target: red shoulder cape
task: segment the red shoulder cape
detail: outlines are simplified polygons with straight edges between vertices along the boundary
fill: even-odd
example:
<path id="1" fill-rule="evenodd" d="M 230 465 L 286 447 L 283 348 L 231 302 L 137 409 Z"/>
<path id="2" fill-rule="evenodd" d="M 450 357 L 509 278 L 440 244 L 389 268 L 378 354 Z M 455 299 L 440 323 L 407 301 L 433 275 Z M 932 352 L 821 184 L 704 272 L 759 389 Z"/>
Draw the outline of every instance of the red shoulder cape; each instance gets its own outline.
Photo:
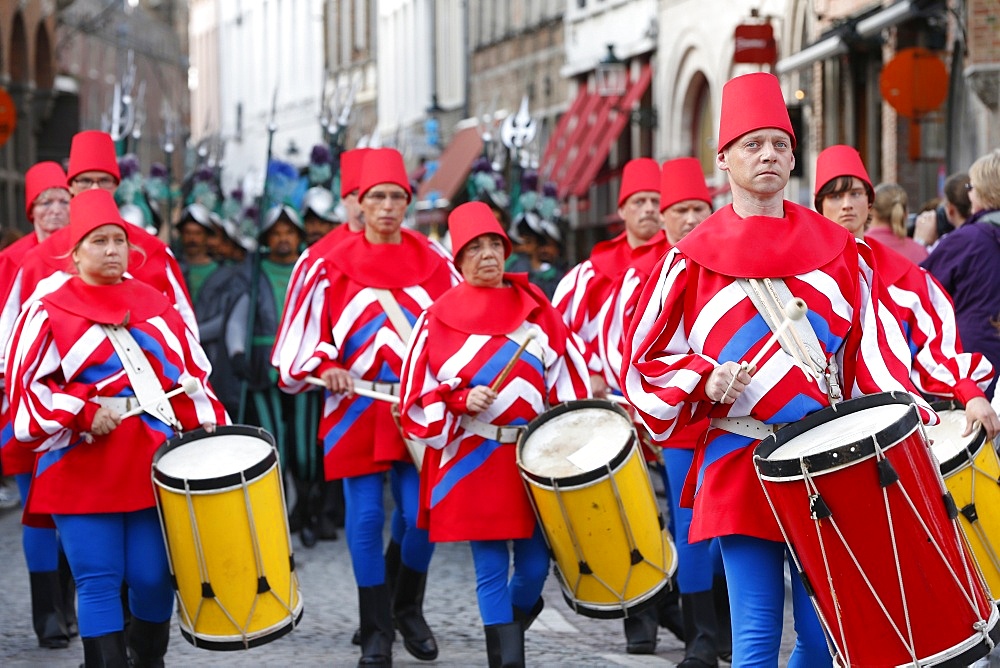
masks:
<path id="1" fill-rule="evenodd" d="M 866 237 L 864 240 L 872 250 L 875 261 L 874 269 L 885 285 L 893 285 L 909 272 L 917 268 L 916 264 L 901 254 L 875 239 Z"/>
<path id="2" fill-rule="evenodd" d="M 612 280 L 617 279 L 629 266 L 637 253 L 648 252 L 649 248 L 659 248 L 662 255 L 669 247 L 664 230 L 660 230 L 654 237 L 645 244 L 634 249 L 628 244 L 626 231 L 620 234 L 611 240 L 600 242 L 593 247 L 590 257 L 591 263 L 596 273 Z"/>
<path id="3" fill-rule="evenodd" d="M 422 235 L 407 229 L 402 229 L 402 242 L 398 244 L 371 244 L 362 233 L 347 235 L 330 249 L 325 258 L 355 282 L 375 288 L 400 288 L 421 284 L 441 268 L 444 259 L 430 248 L 429 241 Z"/>

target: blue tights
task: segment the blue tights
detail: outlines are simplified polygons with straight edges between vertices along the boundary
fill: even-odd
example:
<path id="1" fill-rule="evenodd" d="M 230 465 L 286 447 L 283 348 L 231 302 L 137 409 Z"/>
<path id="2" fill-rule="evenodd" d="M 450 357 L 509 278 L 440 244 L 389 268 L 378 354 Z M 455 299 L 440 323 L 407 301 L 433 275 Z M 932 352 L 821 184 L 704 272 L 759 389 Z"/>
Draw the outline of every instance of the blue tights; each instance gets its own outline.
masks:
<path id="1" fill-rule="evenodd" d="M 719 538 L 729 590 L 733 630 L 733 668 L 758 667 L 772 667 L 778 665 L 785 593 L 784 566 L 788 552 L 783 543 L 746 536 L 730 535 Z M 832 662 L 821 625 L 801 580 L 792 565 L 791 585 L 796 643 L 788 663 L 789 668 L 819 668 L 832 666 Z"/>
<path id="2" fill-rule="evenodd" d="M 471 541 L 470 545 L 477 578 L 477 598 L 483 624 L 487 626 L 513 622 L 513 607 L 529 613 L 540 597 L 549 568 L 549 553 L 540 530 L 537 526 L 531 538 L 513 540 L 513 574 L 508 578 L 510 570 L 510 556 L 507 540 Z"/>
<path id="3" fill-rule="evenodd" d="M 344 479 L 345 507 L 345 530 L 356 581 L 358 587 L 368 587 L 383 584 L 385 580 L 385 567 L 383 551 L 383 530 L 385 521 L 383 473 L 376 473 Z M 399 505 L 405 527 L 400 541 L 402 562 L 411 569 L 423 573 L 427 571 L 433 552 L 433 546 L 429 541 L 427 531 L 416 527 L 419 497 L 419 474 L 411 463 L 394 462 L 390 476 L 396 478 L 391 485 L 398 485 Z"/>
<path id="4" fill-rule="evenodd" d="M 150 508 L 134 512 L 53 516 L 77 587 L 79 628 L 82 638 L 96 637 L 123 630 L 124 624 L 121 597 L 121 585 L 124 579 L 129 589 L 129 608 L 136 618 L 157 624 L 171 618 L 174 597 L 162 533 L 156 509 Z"/>
<path id="5" fill-rule="evenodd" d="M 22 526 L 22 544 L 28 571 L 32 573 L 57 571 L 58 567 L 59 544 L 56 530 L 51 528 L 42 528 Z M 21 497 L 26 504 L 32 477 L 32 473 L 16 474 L 15 477 Z"/>

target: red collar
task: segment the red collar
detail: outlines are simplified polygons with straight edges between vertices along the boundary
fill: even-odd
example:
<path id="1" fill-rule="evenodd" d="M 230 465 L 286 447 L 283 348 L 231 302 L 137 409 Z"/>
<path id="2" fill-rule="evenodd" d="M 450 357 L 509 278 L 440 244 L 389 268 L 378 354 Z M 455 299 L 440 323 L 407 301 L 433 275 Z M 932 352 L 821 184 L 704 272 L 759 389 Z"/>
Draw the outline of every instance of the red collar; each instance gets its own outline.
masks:
<path id="1" fill-rule="evenodd" d="M 650 252 L 650 249 L 659 249 L 658 255 L 663 254 L 670 246 L 664 231 L 660 230 L 653 238 L 639 247 L 633 248 L 629 245 L 627 238 L 627 231 L 622 233 L 613 239 L 596 244 L 591 252 L 590 261 L 596 273 L 612 280 L 616 280 L 630 265 L 637 254 Z"/>
<path id="2" fill-rule="evenodd" d="M 324 257 L 355 282 L 369 287 L 390 289 L 422 284 L 442 267 L 444 259 L 430 248 L 428 240 L 422 235 L 407 229 L 402 229 L 402 241 L 398 244 L 371 244 L 363 234 L 348 234 L 331 248 Z"/>
<path id="3" fill-rule="evenodd" d="M 147 321 L 171 308 L 171 304 L 164 295 L 138 279 L 127 279 L 118 284 L 103 286 L 89 285 L 75 275 L 59 288 L 41 299 L 48 310 L 54 308 L 86 319 L 99 324 L 111 324 L 120 325 Z"/>

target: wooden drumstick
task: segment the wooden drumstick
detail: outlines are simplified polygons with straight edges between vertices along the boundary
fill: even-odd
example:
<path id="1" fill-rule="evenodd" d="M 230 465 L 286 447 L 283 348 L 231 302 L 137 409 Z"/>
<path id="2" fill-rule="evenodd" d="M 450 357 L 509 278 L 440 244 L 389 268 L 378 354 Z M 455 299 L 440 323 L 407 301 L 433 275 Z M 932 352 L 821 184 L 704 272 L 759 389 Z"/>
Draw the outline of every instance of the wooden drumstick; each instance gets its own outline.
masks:
<path id="1" fill-rule="evenodd" d="M 181 385 L 165 393 L 159 400 L 154 403 L 138 406 L 128 411 L 121 415 L 122 419 L 139 415 L 148 409 L 152 409 L 164 400 L 182 394 L 191 395 L 198 391 L 200 384 L 196 378 L 191 377 L 184 380 Z"/>
<path id="2" fill-rule="evenodd" d="M 526 337 L 510 360 L 490 387 L 493 392 L 497 392 L 509 375 L 520 356 L 526 348 L 528 344 L 535 336 L 534 332 L 530 332 Z"/>
<path id="3" fill-rule="evenodd" d="M 793 298 L 784 307 L 785 317 L 763 346 L 749 362 L 744 361 L 740 363 L 740 371 L 747 371 L 754 368 L 768 351 L 779 341 L 779 337 L 796 321 L 802 319 L 808 311 L 807 303 L 802 298 Z M 732 388 L 739 370 L 733 376 L 723 396 L 724 398 Z"/>
<path id="4" fill-rule="evenodd" d="M 363 388 L 355 387 L 353 393 L 364 397 L 397 404 L 400 402 L 400 398 L 392 394 L 380 392 Z M 310 384 L 326 388 L 326 383 L 320 378 L 313 376 L 308 376 L 303 380 Z"/>

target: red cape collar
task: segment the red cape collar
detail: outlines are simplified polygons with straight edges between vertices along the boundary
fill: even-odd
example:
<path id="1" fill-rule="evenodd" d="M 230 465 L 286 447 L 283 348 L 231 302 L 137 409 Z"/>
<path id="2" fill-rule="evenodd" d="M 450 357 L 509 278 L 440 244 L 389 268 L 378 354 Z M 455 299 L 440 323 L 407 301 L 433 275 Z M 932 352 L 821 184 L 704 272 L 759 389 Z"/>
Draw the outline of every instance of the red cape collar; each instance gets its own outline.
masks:
<path id="1" fill-rule="evenodd" d="M 855 243 L 849 232 L 817 213 L 788 201 L 784 201 L 785 216 L 781 218 L 763 216 L 739 217 L 730 205 L 713 213 L 676 245 L 685 255 L 707 269 L 723 275 L 746 278 L 784 278 L 809 272 L 827 264 L 844 253 L 849 244 Z"/>
<path id="2" fill-rule="evenodd" d="M 41 299 L 47 309 L 53 308 L 82 317 L 95 323 L 120 325 L 146 321 L 165 312 L 172 307 L 164 295 L 148 285 L 136 279 L 127 279 L 118 284 L 102 286 L 96 286 L 85 283 L 78 276 L 74 276 L 59 288 Z"/>
<path id="3" fill-rule="evenodd" d="M 497 336 L 512 332 L 525 322 L 534 310 L 550 304 L 544 294 L 528 281 L 527 274 L 504 274 L 504 286 L 499 288 L 475 287 L 464 282 L 453 287 L 442 295 L 428 308 L 428 312 L 448 327 L 465 333 Z"/>
<path id="4" fill-rule="evenodd" d="M 407 229 L 402 229 L 402 242 L 398 244 L 372 244 L 361 233 L 347 235 L 326 254 L 325 258 L 355 282 L 369 287 L 391 289 L 421 284 L 440 269 L 443 258 L 431 249 L 426 237 Z"/>
<path id="5" fill-rule="evenodd" d="M 613 239 L 597 243 L 591 252 L 590 261 L 596 273 L 610 279 L 615 280 L 625 271 L 632 262 L 636 254 L 648 252 L 650 248 L 659 249 L 661 254 L 670 248 L 664 231 L 660 230 L 654 237 L 645 244 L 633 249 L 629 244 L 627 238 L 627 232 L 623 232 Z"/>
<path id="6" fill-rule="evenodd" d="M 874 256 L 875 264 L 874 270 L 885 285 L 893 285 L 909 272 L 913 270 L 917 265 L 901 254 L 875 239 L 866 237 L 865 241 L 871 248 Z"/>

